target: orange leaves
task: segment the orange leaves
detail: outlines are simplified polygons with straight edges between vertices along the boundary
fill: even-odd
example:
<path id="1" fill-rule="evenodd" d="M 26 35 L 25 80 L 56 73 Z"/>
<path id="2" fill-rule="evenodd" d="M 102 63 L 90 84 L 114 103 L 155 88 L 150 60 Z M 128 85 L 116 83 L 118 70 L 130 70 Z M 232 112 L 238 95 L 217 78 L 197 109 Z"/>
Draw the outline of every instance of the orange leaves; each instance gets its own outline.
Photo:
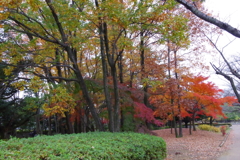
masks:
<path id="1" fill-rule="evenodd" d="M 220 89 L 211 82 L 207 82 L 208 78 L 200 75 L 196 76 L 188 77 L 182 77 L 182 79 L 179 83 L 179 87 L 177 87 L 178 83 L 176 80 L 172 79 L 168 80 L 162 87 L 157 88 L 157 91 L 153 93 L 150 99 L 150 103 L 156 107 L 154 114 L 154 116 L 157 116 L 163 119 L 171 120 L 173 116 L 190 117 L 194 114 L 197 116 L 197 114 L 202 115 L 211 116 L 215 118 L 219 116 L 225 117 L 224 112 L 223 114 L 221 105 L 225 103 L 231 103 L 236 102 L 236 98 L 232 97 L 227 97 L 221 98 L 220 93 L 223 91 Z"/>
<path id="2" fill-rule="evenodd" d="M 194 106 L 192 105 L 185 104 L 188 105 L 188 110 L 192 112 L 194 111 L 194 107 L 197 107 L 198 110 L 202 110 L 205 115 L 214 117 L 215 118 L 218 116 L 226 117 L 225 116 L 222 111 L 221 105 L 225 103 L 232 103 L 237 100 L 233 97 L 229 97 L 221 98 L 219 94 L 223 91 L 220 89 L 211 82 L 207 82 L 205 81 L 209 78 L 199 75 L 198 76 L 190 77 L 185 77 L 183 78 L 185 82 L 183 85 L 186 91 L 184 98 L 189 100 L 196 104 Z"/>

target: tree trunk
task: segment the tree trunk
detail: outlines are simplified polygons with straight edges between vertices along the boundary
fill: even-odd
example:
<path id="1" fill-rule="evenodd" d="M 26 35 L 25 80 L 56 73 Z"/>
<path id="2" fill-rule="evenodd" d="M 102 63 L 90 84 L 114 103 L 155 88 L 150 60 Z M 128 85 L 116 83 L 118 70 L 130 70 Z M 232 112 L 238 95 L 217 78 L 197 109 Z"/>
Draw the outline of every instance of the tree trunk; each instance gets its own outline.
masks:
<path id="1" fill-rule="evenodd" d="M 115 66 L 111 66 L 112 74 L 113 78 L 114 90 L 114 97 L 115 101 L 114 108 L 114 131 L 116 132 L 120 132 L 120 120 L 121 122 L 120 114 L 120 102 L 119 91 L 118 86 L 117 75 L 116 66 L 114 65 Z"/>
<path id="2" fill-rule="evenodd" d="M 51 115 L 48 119 L 48 135 L 51 135 L 52 134 L 51 129 L 52 124 L 51 121 Z"/>
<path id="3" fill-rule="evenodd" d="M 36 120 L 36 133 L 39 135 L 41 135 L 40 120 L 40 108 L 37 109 Z"/>
<path id="4" fill-rule="evenodd" d="M 118 84 L 117 73 L 116 66 L 117 58 L 115 61 L 115 56 L 117 53 L 117 49 L 116 42 L 111 42 L 111 44 L 112 50 L 110 54 L 109 44 L 108 35 L 107 23 L 104 22 L 103 25 L 103 35 L 105 46 L 106 52 L 106 56 L 108 60 L 108 63 L 111 69 L 111 75 L 113 80 L 114 94 L 114 101 L 113 110 L 114 128 L 114 132 L 119 132 L 120 130 L 120 103 L 119 98 L 120 100 L 119 93 Z"/>
<path id="5" fill-rule="evenodd" d="M 177 101 L 178 105 L 178 109 L 179 115 L 178 113 L 179 121 L 179 137 L 182 137 L 183 136 L 182 131 L 182 121 L 181 112 L 180 99 L 181 98 L 180 95 L 179 91 L 180 93 L 180 88 L 178 75 L 177 70 L 178 66 L 177 68 L 177 51 L 174 51 L 174 55 L 175 69 L 175 76 L 177 83 L 178 93 L 178 97 Z"/>
<path id="6" fill-rule="evenodd" d="M 192 123 L 193 127 L 193 131 L 196 131 L 195 120 L 195 115 L 196 113 L 193 114 Z"/>
<path id="7" fill-rule="evenodd" d="M 113 110 L 110 98 L 111 97 L 110 94 L 108 87 L 108 82 L 107 77 L 108 73 L 107 66 L 106 58 L 107 60 L 104 44 L 104 38 L 103 36 L 104 32 L 104 28 L 102 23 L 100 20 L 99 25 L 99 30 L 100 40 L 101 56 L 102 64 L 103 76 L 103 80 L 104 92 L 106 105 L 108 110 L 109 126 L 109 130 L 110 132 L 114 132 L 114 117 Z"/>
<path id="8" fill-rule="evenodd" d="M 210 120 L 210 124 L 212 127 L 213 123 L 213 117 L 211 115 Z"/>
<path id="9" fill-rule="evenodd" d="M 173 120 L 174 124 L 174 129 L 176 138 L 178 138 L 179 137 L 177 129 L 176 118 L 174 116 Z"/>
<path id="10" fill-rule="evenodd" d="M 75 50 L 70 48 L 69 45 L 66 49 L 68 53 L 68 55 L 72 63 L 74 70 L 74 72 L 79 82 L 79 84 L 81 88 L 83 95 L 84 98 L 89 107 L 91 113 L 95 122 L 96 128 L 100 131 L 104 131 L 104 129 L 99 116 L 93 103 L 91 98 L 90 97 L 84 80 L 81 72 L 78 66 L 76 57 L 74 51 L 75 53 Z"/>
<path id="11" fill-rule="evenodd" d="M 65 113 L 66 123 L 68 131 L 68 134 L 72 134 L 73 132 L 72 123 L 71 125 L 69 113 L 65 112 L 64 115 Z"/>
<path id="12" fill-rule="evenodd" d="M 189 134 L 192 135 L 192 121 L 190 119 L 190 121 L 189 124 L 190 122 L 189 127 Z"/>
<path id="13" fill-rule="evenodd" d="M 124 82 L 123 77 L 123 49 L 119 52 L 118 56 L 119 54 L 118 58 L 119 56 L 118 61 L 119 76 L 119 82 L 122 83 Z"/>

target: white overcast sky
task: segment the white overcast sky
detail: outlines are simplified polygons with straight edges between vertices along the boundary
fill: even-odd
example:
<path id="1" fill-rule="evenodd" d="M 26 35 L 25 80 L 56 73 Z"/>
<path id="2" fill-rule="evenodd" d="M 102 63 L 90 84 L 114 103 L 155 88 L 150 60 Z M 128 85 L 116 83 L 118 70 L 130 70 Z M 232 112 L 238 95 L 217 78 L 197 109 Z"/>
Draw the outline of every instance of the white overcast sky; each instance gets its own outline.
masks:
<path id="1" fill-rule="evenodd" d="M 213 16 L 223 21 L 228 23 L 234 27 L 240 29 L 240 0 L 206 0 L 206 2 L 204 2 L 204 5 Z M 217 44 L 220 49 L 221 49 L 232 40 L 235 39 L 234 41 L 223 50 L 224 55 L 228 58 L 231 58 L 230 54 L 231 55 L 235 54 L 240 54 L 240 40 L 238 37 L 237 39 L 228 33 L 224 32 L 222 37 L 221 35 Z M 228 82 L 224 78 L 219 75 L 216 75 L 212 68 L 211 69 L 210 74 L 210 78 L 218 87 L 222 89 L 227 88 Z M 216 55 L 216 61 L 215 63 L 217 66 L 219 58 Z"/>

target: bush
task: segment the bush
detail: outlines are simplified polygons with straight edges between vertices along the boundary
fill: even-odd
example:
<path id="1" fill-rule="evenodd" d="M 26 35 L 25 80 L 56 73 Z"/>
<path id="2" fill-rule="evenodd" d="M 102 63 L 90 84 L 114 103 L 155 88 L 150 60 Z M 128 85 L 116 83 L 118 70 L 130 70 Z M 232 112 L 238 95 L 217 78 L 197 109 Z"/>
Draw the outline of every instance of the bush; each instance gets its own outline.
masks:
<path id="1" fill-rule="evenodd" d="M 216 127 L 204 124 L 202 125 L 200 125 L 197 127 L 201 130 L 211 131 L 216 132 L 220 132 L 220 129 Z"/>
<path id="2" fill-rule="evenodd" d="M 143 134 L 135 133 L 129 133 L 125 132 L 121 133 L 97 132 L 93 132 L 91 133 L 74 134 L 66 135 L 44 136 L 39 136 L 32 138 L 25 139 L 27 138 L 20 139 L 14 138 L 7 141 L 0 141 L 0 159 L 22 159 L 57 160 L 67 159 L 86 160 L 120 160 L 118 159 L 125 160 L 148 160 L 152 159 L 161 160 L 166 157 L 166 143 L 162 138 Z"/>

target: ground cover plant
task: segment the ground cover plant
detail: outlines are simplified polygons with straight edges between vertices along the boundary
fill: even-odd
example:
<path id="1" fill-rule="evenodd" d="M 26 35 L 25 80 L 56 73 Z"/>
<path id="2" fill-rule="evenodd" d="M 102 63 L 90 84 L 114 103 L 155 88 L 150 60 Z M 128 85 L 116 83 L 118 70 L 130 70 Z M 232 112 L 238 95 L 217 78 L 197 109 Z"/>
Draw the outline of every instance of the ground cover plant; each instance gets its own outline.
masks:
<path id="1" fill-rule="evenodd" d="M 201 130 L 211 131 L 216 132 L 220 132 L 220 128 L 208 125 L 204 124 L 203 125 L 199 125 L 198 128 Z"/>
<path id="2" fill-rule="evenodd" d="M 0 141 L 0 159 L 39 159 L 43 160 L 70 159 L 80 159 L 84 160 L 97 159 L 121 159 L 144 160 L 153 159 L 160 160 L 166 158 L 166 144 L 164 140 L 159 137 L 136 133 L 129 133 L 125 132 L 121 133 L 96 132 L 92 133 L 77 134 L 48 136 L 39 136 L 32 138 L 25 138 L 21 139 L 13 138 L 8 141 Z"/>

